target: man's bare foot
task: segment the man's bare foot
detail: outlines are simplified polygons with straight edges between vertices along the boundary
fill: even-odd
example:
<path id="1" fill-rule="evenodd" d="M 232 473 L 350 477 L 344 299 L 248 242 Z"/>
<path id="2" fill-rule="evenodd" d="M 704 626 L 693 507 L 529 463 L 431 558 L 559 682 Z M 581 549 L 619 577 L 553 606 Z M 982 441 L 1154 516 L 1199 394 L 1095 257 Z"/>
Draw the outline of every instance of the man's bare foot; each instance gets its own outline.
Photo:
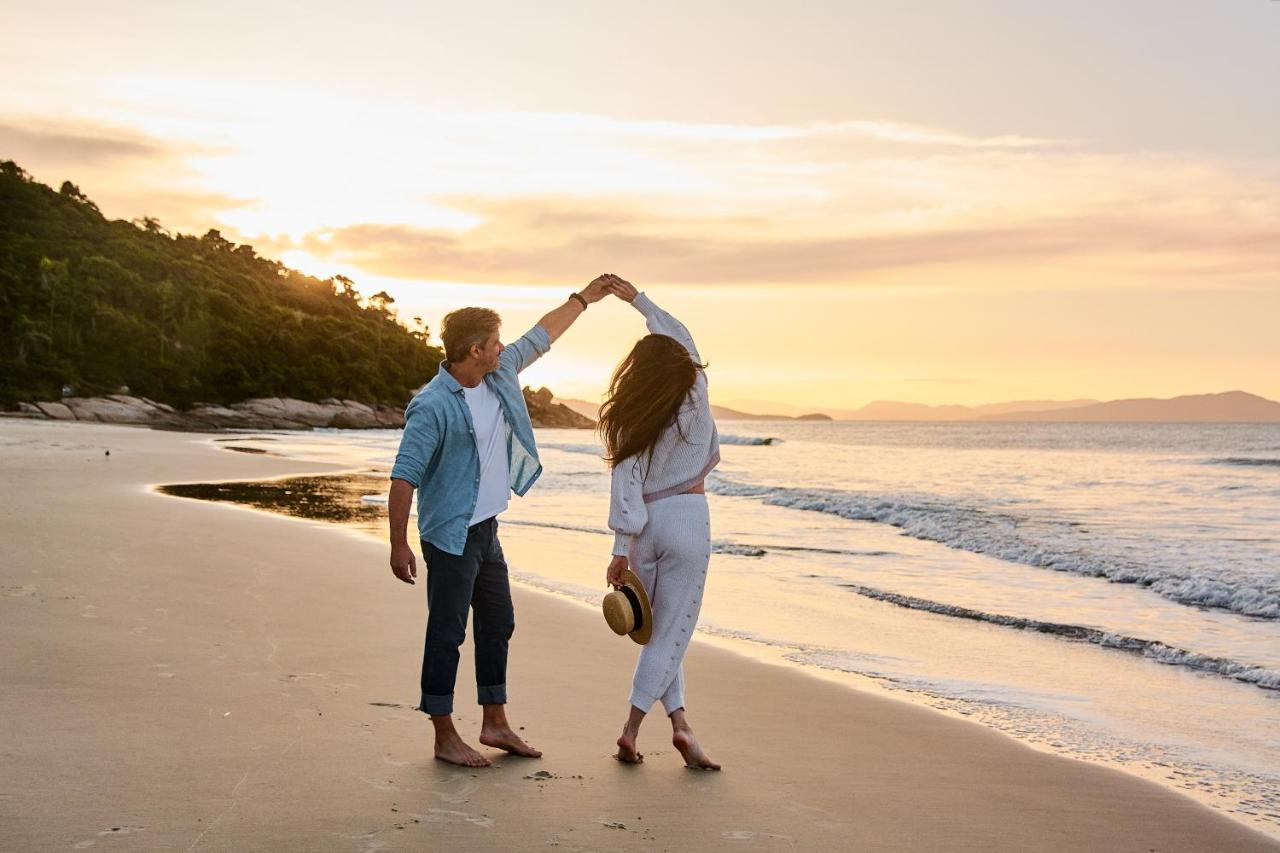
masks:
<path id="1" fill-rule="evenodd" d="M 448 763 L 465 767 L 484 767 L 489 766 L 491 762 L 464 742 L 456 733 L 438 735 L 435 744 L 435 758 Z"/>
<path id="2" fill-rule="evenodd" d="M 523 757 L 538 758 L 542 757 L 542 752 L 529 745 L 508 727 L 483 727 L 479 739 L 482 744 L 491 747 L 501 749 L 511 754 Z"/>
<path id="3" fill-rule="evenodd" d="M 614 757 L 623 763 L 636 764 L 643 763 L 643 755 L 636 750 L 636 734 L 625 729 L 617 741 L 618 751 Z"/>
<path id="4" fill-rule="evenodd" d="M 673 734 L 672 742 L 684 759 L 686 766 L 692 769 L 713 770 L 717 771 L 721 770 L 721 765 L 713 761 L 702 749 L 694 737 L 691 730 L 675 730 Z"/>

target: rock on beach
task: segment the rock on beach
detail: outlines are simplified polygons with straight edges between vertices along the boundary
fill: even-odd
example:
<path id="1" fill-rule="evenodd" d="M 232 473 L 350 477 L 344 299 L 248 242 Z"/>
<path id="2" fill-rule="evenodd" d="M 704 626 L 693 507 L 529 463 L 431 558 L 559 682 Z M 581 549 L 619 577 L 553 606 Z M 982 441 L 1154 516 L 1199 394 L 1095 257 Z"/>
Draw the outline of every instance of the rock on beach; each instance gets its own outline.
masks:
<path id="1" fill-rule="evenodd" d="M 59 402 L 20 403 L 16 411 L 0 412 L 1 417 L 40 419 L 148 426 L 155 428 L 185 431 L 217 431 L 233 429 L 307 430 L 317 428 L 362 429 L 398 429 L 404 426 L 403 409 L 386 405 L 373 406 L 356 400 L 329 398 L 316 402 L 276 397 L 255 398 L 228 405 L 198 403 L 184 412 L 145 397 L 114 394 L 100 397 L 68 397 Z M 535 392 L 525 387 L 524 394 L 534 425 L 541 427 L 591 428 L 595 423 L 553 400 L 552 393 L 544 387 Z"/>

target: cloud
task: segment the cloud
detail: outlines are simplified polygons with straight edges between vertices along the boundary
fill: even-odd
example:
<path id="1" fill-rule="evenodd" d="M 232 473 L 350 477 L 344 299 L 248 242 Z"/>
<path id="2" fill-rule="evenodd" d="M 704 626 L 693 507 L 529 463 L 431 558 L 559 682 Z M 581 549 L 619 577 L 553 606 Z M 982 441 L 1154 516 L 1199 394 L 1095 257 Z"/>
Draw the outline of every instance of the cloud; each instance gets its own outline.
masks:
<path id="1" fill-rule="evenodd" d="M 948 129 L 869 119 L 764 125 L 636 120 L 572 113 L 450 111 L 411 104 L 354 100 L 332 92 L 294 92 L 176 81 L 114 82 L 94 102 L 99 122 L 8 121 L 0 127 L 0 143 L 22 150 L 21 164 L 42 180 L 72 178 L 112 216 L 158 216 L 171 227 L 197 232 L 213 227 L 272 256 L 306 257 L 353 274 L 465 282 L 549 284 L 599 269 L 623 269 L 645 281 L 696 284 L 862 284 L 888 276 L 951 287 L 1014 281 L 1103 286 L 1113 277 L 1257 281 L 1280 266 L 1280 170 L 1274 161 L 1224 161 L 1185 152 L 1098 152 L 1079 141 L 1010 134 L 975 136 Z M 339 132 L 316 132 L 318 116 Z"/>
<path id="2" fill-rule="evenodd" d="M 6 158 L 22 163 L 35 161 L 67 163 L 92 166 L 124 160 L 156 157 L 167 153 L 165 147 L 153 140 L 131 134 L 90 126 L 22 126 L 12 123 L 0 123 L 0 149 Z"/>
<path id="3" fill-rule="evenodd" d="M 239 197 L 202 184 L 188 162 L 192 157 L 226 155 L 229 150 L 188 140 L 170 140 L 113 125 L 88 121 L 47 121 L 23 119 L 0 122 L 0 157 L 14 160 L 36 179 L 57 187 L 65 179 L 77 184 L 109 217 L 132 219 L 149 216 L 176 230 L 200 233 L 220 226 L 220 217 L 255 203 L 254 199 Z"/>
<path id="4" fill-rule="evenodd" d="M 922 378 L 909 378 L 899 379 L 898 381 L 904 383 L 943 384 L 949 385 L 970 384 L 979 384 L 983 381 L 975 378 L 952 377 L 926 377 Z"/>
<path id="5" fill-rule="evenodd" d="M 491 120 L 506 122 L 516 116 L 545 125 L 549 120 L 574 131 L 625 136 L 703 142 L 757 143 L 796 140 L 817 140 L 828 138 L 860 139 L 917 145 L 968 148 L 1012 149 L 1058 146 L 1076 144 L 1073 140 L 1041 138 L 1016 135 L 972 136 L 937 128 L 883 120 L 851 120 L 759 125 L 614 119 L 610 117 L 569 113 L 487 113 Z"/>
<path id="6" fill-rule="evenodd" d="M 1270 233 L 1104 216 L 1051 218 L 1001 226 L 819 238 L 770 234 L 766 226 L 756 235 L 714 236 L 738 227 L 710 220 L 697 229 L 622 210 L 615 216 L 605 209 L 589 209 L 576 216 L 551 203 L 544 218 L 529 205 L 505 205 L 506 215 L 462 233 L 391 224 L 364 224 L 308 234 L 294 245 L 311 255 L 385 276 L 436 280 L 550 284 L 597 269 L 624 269 L 637 278 L 657 284 L 855 284 L 869 281 L 871 274 L 928 267 L 1009 268 L 1088 257 L 1097 271 L 1158 272 L 1162 275 L 1195 275 L 1205 266 L 1218 275 L 1246 275 L 1280 267 L 1280 247 Z"/>
<path id="7" fill-rule="evenodd" d="M 92 121 L 52 121 L 11 116 L 7 121 L 0 121 L 0 155 L 20 163 L 52 164 L 90 170 L 107 166 L 131 168 L 135 165 L 152 168 L 197 154 L 217 153 L 217 149 L 187 141 L 166 140 L 131 128 Z"/>

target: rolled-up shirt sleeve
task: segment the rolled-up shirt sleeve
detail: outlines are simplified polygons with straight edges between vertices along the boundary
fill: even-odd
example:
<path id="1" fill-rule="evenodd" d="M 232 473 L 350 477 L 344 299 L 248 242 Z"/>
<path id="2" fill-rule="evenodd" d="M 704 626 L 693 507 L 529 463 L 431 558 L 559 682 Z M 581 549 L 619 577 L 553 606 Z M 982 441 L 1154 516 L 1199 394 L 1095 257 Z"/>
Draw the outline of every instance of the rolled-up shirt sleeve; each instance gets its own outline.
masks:
<path id="1" fill-rule="evenodd" d="M 396 458 L 390 477 L 408 482 L 416 488 L 420 486 L 429 463 L 435 453 L 440 441 L 440 428 L 434 412 L 424 408 L 412 409 L 408 414 Z"/>
<path id="2" fill-rule="evenodd" d="M 647 523 L 647 509 L 643 496 L 643 487 L 645 467 L 644 460 L 639 456 L 633 456 L 621 461 L 613 470 L 612 474 L 609 525 L 616 535 L 612 554 L 628 556 L 631 540 L 642 532 Z"/>
<path id="3" fill-rule="evenodd" d="M 548 332 L 539 324 L 535 324 L 527 333 L 514 342 L 506 346 L 500 356 L 499 369 L 512 371 L 518 374 L 551 349 L 551 341 Z"/>

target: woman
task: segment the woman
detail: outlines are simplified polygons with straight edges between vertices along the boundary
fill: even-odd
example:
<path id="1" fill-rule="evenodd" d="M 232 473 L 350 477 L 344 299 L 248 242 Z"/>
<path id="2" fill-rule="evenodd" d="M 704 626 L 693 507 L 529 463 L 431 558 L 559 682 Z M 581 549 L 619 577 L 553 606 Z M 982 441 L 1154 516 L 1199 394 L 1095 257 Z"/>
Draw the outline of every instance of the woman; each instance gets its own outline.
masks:
<path id="1" fill-rule="evenodd" d="M 617 759 L 632 764 L 644 760 L 635 745 L 641 723 L 654 701 L 661 701 L 673 727 L 673 743 L 690 768 L 717 770 L 721 768 L 701 749 L 686 719 L 682 663 L 697 621 L 710 555 L 709 515 L 703 480 L 719 461 L 719 440 L 708 402 L 706 374 L 688 329 L 624 280 L 608 275 L 605 287 L 644 314 L 650 334 L 639 341 L 615 371 L 606 401 L 601 408 L 598 426 L 612 470 L 610 526 L 615 532 L 614 555 L 607 572 L 608 582 L 616 588 L 628 567 L 640 578 L 651 602 L 653 621 L 652 638 L 642 649 L 633 680 L 628 719 L 617 742 Z"/>

